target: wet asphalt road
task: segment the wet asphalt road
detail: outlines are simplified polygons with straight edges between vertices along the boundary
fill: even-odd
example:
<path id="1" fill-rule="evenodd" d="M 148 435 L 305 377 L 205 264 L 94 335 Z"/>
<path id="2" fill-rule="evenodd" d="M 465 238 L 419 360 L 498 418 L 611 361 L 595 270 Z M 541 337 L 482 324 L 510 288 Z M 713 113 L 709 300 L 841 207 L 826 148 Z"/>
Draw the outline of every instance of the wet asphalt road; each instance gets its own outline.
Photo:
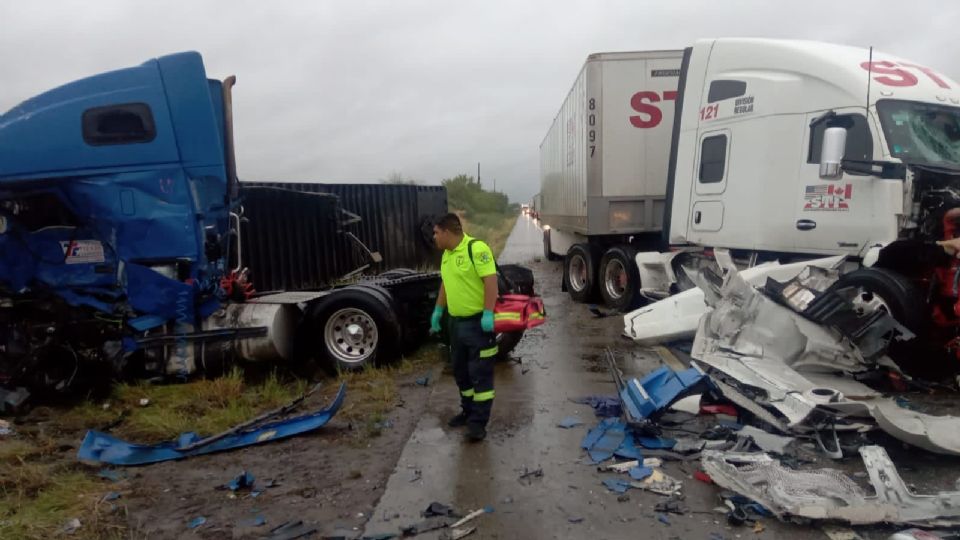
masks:
<path id="1" fill-rule="evenodd" d="M 615 395 L 615 387 L 603 361 L 604 347 L 613 347 L 626 376 L 641 376 L 661 364 L 655 351 L 641 348 L 621 336 L 622 317 L 595 318 L 584 305 L 574 303 L 560 290 L 561 264 L 542 261 L 541 230 L 530 218 L 520 216 L 499 262 L 524 263 L 533 269 L 548 312 L 549 323 L 528 332 L 513 355 L 520 361 L 499 364 L 496 373 L 496 399 L 487 441 L 475 444 L 464 442 L 462 431 L 446 427 L 446 419 L 457 412 L 458 394 L 451 376 L 447 372 L 434 383 L 427 411 L 404 448 L 384 494 L 367 525 L 365 534 L 397 533 L 400 526 L 421 521 L 420 512 L 434 501 L 452 505 L 463 513 L 490 505 L 495 509 L 469 523 L 478 529 L 470 538 L 587 538 L 596 539 L 657 538 L 708 539 L 713 532 L 728 538 L 826 538 L 818 529 L 763 520 L 764 531 L 756 534 L 752 527 L 729 528 L 723 515 L 713 511 L 718 505 L 717 488 L 692 479 L 696 464 L 666 463 L 664 471 L 683 481 L 686 504 L 691 511 L 684 515 L 669 515 L 669 525 L 658 520 L 653 507 L 664 498 L 637 490 L 628 491 L 629 499 L 621 502 L 600 483 L 602 479 L 619 475 L 598 472 L 580 448 L 581 438 L 597 422 L 590 407 L 573 403 L 569 399 L 594 394 Z M 556 424 L 567 416 L 576 416 L 586 424 L 572 429 L 560 429 Z M 543 469 L 543 476 L 522 482 L 518 479 L 525 470 Z M 442 538 L 440 531 L 423 534 L 416 538 Z"/>

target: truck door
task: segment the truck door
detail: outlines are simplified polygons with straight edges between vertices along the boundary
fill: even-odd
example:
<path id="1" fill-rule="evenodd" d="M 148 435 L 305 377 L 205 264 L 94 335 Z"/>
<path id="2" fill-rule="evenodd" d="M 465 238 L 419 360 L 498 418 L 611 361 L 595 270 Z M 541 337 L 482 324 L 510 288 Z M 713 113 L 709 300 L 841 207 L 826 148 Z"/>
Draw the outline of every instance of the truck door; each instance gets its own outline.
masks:
<path id="1" fill-rule="evenodd" d="M 801 160 L 796 189 L 795 235 L 798 252 L 833 254 L 846 253 L 857 255 L 870 239 L 882 236 L 877 229 L 877 221 L 873 219 L 878 180 L 871 177 L 846 174 L 839 180 L 820 180 L 819 175 L 820 152 L 824 130 L 829 127 L 843 127 L 847 129 L 845 159 L 864 160 L 873 159 L 874 140 L 871 134 L 870 124 L 862 111 L 849 111 L 807 114 L 804 130 L 805 159 Z"/>
<path id="2" fill-rule="evenodd" d="M 698 147 L 694 182 L 695 188 L 691 203 L 691 218 L 690 227 L 693 232 L 692 236 L 701 238 L 722 230 L 724 219 L 724 207 L 722 195 L 726 189 L 731 136 L 730 131 L 726 129 L 705 131 L 700 135 Z"/>

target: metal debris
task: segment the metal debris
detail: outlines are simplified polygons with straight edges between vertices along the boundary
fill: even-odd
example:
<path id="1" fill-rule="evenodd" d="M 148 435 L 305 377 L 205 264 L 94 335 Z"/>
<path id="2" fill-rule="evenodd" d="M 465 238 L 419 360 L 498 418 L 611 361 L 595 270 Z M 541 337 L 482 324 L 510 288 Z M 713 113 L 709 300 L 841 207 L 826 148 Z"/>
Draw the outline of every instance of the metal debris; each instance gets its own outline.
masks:
<path id="1" fill-rule="evenodd" d="M 909 490 L 883 448 L 878 446 L 864 446 L 859 450 L 877 495 L 870 497 L 852 480 L 841 472 L 832 469 L 802 470 L 788 469 L 766 454 L 725 453 L 708 451 L 703 453 L 702 464 L 704 469 L 718 485 L 730 489 L 758 502 L 781 519 L 798 518 L 821 520 L 841 520 L 855 525 L 886 522 L 923 524 L 930 526 L 960 526 L 960 492 L 941 492 L 935 495 L 916 495 Z"/>

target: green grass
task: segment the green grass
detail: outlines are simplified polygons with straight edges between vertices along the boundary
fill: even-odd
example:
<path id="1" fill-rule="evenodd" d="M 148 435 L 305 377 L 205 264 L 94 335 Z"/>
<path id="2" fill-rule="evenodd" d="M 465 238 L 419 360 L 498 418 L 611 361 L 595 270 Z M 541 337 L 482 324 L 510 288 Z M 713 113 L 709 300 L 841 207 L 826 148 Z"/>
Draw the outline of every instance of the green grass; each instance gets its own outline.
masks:
<path id="1" fill-rule="evenodd" d="M 82 539 L 123 538 L 125 529 L 122 513 L 108 503 L 102 502 L 103 496 L 113 488 L 83 469 L 75 462 L 55 459 L 47 454 L 43 446 L 22 440 L 3 441 L 3 449 L 0 453 L 0 539 L 45 539 L 57 536 L 70 518 L 81 519 L 81 528 L 70 537 Z"/>
<path id="2" fill-rule="evenodd" d="M 309 384 L 302 379 L 284 380 L 274 373 L 255 381 L 246 380 L 242 371 L 236 368 L 224 376 L 181 384 L 155 385 L 144 383 L 124 383 L 115 386 L 105 408 L 103 402 L 84 402 L 67 409 L 39 408 L 34 412 L 44 418 L 43 427 L 26 424 L 13 435 L 0 439 L 0 539 L 43 539 L 64 536 L 61 531 L 68 519 L 81 519 L 81 528 L 68 537 L 82 539 L 129 538 L 122 498 L 112 504 L 101 500 L 107 492 L 123 490 L 125 483 L 113 484 L 97 477 L 94 470 L 76 462 L 74 449 L 65 450 L 52 435 L 78 442 L 86 429 L 97 429 L 120 420 L 112 434 L 141 444 L 171 440 L 184 431 L 195 431 L 203 436 L 218 433 L 290 401 L 307 390 Z M 362 445 L 380 434 L 379 424 L 397 407 L 405 391 L 401 386 L 415 374 L 419 375 L 436 366 L 440 358 L 435 347 L 428 345 L 394 365 L 341 374 L 336 381 L 328 381 L 320 392 L 323 400 L 329 399 L 341 381 L 348 385 L 348 397 L 336 418 L 353 426 L 351 444 Z M 150 400 L 146 407 L 139 404 L 143 397 Z"/>
<path id="3" fill-rule="evenodd" d="M 501 253 L 512 230 L 519 216 L 516 212 L 502 213 L 469 214 L 460 210 L 453 210 L 459 215 L 464 223 L 464 230 L 471 236 L 482 240 L 488 244 L 496 257 Z"/>

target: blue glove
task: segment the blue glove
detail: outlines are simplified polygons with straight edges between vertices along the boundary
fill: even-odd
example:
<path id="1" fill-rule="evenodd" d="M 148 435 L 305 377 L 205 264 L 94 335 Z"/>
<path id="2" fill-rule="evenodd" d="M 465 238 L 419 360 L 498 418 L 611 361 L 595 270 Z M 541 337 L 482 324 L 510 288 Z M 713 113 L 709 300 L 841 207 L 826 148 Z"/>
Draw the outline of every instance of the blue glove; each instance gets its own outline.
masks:
<path id="1" fill-rule="evenodd" d="M 441 329 L 441 322 L 444 311 L 444 308 L 438 305 L 435 308 L 431 317 L 430 334 L 436 334 L 440 333 Z"/>
<path id="2" fill-rule="evenodd" d="M 493 311 L 489 310 L 484 310 L 481 319 L 481 326 L 482 330 L 489 333 L 494 331 L 494 315 Z"/>

